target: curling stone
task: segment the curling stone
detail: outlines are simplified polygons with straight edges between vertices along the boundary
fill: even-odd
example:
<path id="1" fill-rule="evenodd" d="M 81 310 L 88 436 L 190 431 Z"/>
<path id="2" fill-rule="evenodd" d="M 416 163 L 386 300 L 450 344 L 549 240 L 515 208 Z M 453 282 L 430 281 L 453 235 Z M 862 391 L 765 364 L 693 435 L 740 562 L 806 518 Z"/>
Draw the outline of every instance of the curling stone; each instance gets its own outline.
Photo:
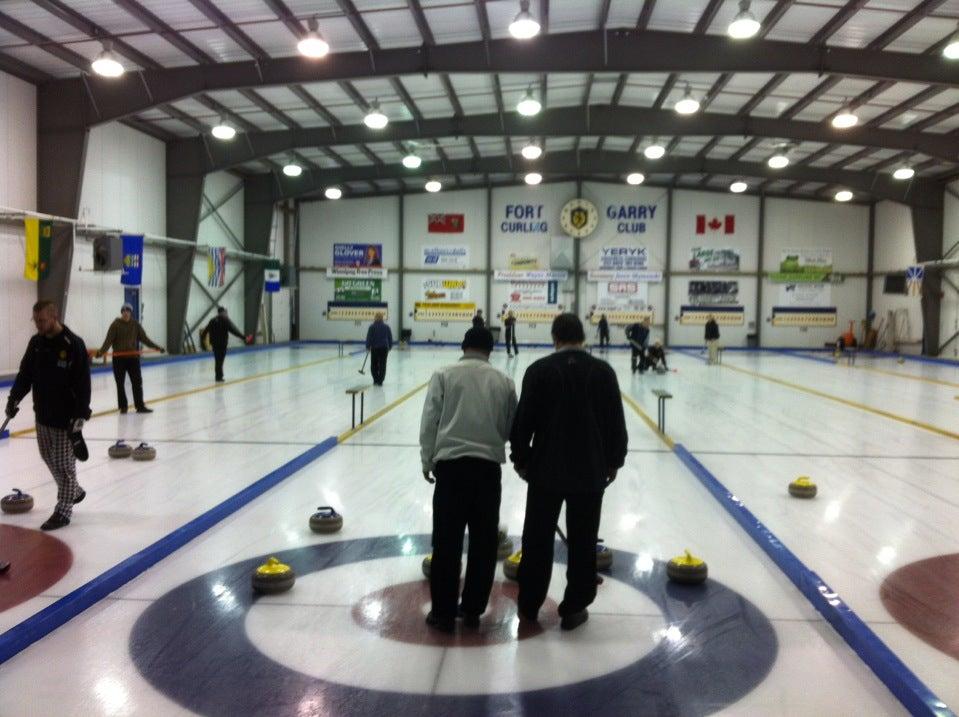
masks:
<path id="1" fill-rule="evenodd" d="M 24 513 L 30 511 L 34 505 L 34 501 L 33 497 L 15 488 L 13 493 L 3 497 L 0 501 L 0 509 L 5 513 Z"/>
<path id="2" fill-rule="evenodd" d="M 817 486 L 808 476 L 801 476 L 789 483 L 788 491 L 791 496 L 799 498 L 812 498 L 816 496 L 817 492 Z"/>
<path id="3" fill-rule="evenodd" d="M 311 531 L 318 533 L 333 533 L 338 531 L 342 528 L 343 522 L 343 516 L 339 514 L 330 506 L 320 506 L 314 514 L 310 517 L 309 524 Z"/>
<path id="4" fill-rule="evenodd" d="M 708 571 L 707 564 L 701 559 L 694 557 L 687 549 L 684 555 L 671 559 L 667 564 L 667 574 L 670 580 L 677 583 L 691 585 L 699 584 L 705 581 L 708 575 Z"/>
<path id="5" fill-rule="evenodd" d="M 273 594 L 287 591 L 295 584 L 295 574 L 291 567 L 282 563 L 274 557 L 270 557 L 267 562 L 256 569 L 252 576 L 252 587 L 257 592 L 265 594 Z"/>
<path id="6" fill-rule="evenodd" d="M 122 440 L 121 440 L 108 448 L 108 453 L 109 457 L 119 459 L 130 457 L 133 452 L 133 448 Z"/>
<path id="7" fill-rule="evenodd" d="M 132 457 L 134 461 L 149 461 L 155 459 L 156 455 L 156 449 L 143 441 L 139 446 L 132 451 Z"/>
<path id="8" fill-rule="evenodd" d="M 663 367 L 657 367 L 655 370 L 657 374 L 662 375 L 663 375 L 667 373 L 667 369 Z"/>
<path id="9" fill-rule="evenodd" d="M 503 563 L 503 572 L 506 577 L 511 580 L 518 580 L 518 571 L 522 556 L 522 551 L 520 550 L 506 558 Z"/>
<path id="10" fill-rule="evenodd" d="M 899 359 L 898 357 L 897 363 L 901 365 L 905 363 L 905 359 L 901 357 Z"/>
<path id="11" fill-rule="evenodd" d="M 421 565 L 423 574 L 428 580 L 431 575 L 432 553 L 426 556 L 423 560 Z M 462 572 L 462 561 L 459 565 L 459 572 Z"/>
<path id="12" fill-rule="evenodd" d="M 501 560 L 506 558 L 513 553 L 513 541 L 508 536 L 507 529 L 504 527 L 500 527 L 498 531 L 498 540 L 497 559 Z"/>
<path id="13" fill-rule="evenodd" d="M 613 552 L 600 541 L 597 542 L 596 549 L 596 562 L 598 570 L 607 570 L 611 568 L 613 561 Z"/>

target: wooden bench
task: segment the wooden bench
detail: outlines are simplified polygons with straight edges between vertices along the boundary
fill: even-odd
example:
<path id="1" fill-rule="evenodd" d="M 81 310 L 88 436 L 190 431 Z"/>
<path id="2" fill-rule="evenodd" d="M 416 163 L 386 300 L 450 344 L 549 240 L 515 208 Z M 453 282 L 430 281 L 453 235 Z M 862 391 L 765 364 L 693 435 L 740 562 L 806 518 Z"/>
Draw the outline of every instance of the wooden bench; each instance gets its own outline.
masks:
<path id="1" fill-rule="evenodd" d="M 668 392 L 660 389 L 655 389 L 651 392 L 658 398 L 658 430 L 665 435 L 665 412 L 666 400 L 670 399 L 674 396 Z"/>
<path id="2" fill-rule="evenodd" d="M 360 394 L 360 424 L 364 423 L 364 401 L 365 391 L 372 387 L 370 386 L 372 385 L 366 384 L 348 388 L 345 393 L 352 396 L 352 408 L 351 429 L 356 427 L 356 396 Z"/>

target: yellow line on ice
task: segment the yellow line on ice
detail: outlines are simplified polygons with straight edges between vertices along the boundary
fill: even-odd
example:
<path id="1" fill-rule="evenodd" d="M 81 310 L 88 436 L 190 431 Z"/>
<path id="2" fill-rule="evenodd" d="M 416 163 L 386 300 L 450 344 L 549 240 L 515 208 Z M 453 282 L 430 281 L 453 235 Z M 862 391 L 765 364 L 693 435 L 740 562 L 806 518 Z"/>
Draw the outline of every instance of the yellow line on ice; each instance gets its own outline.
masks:
<path id="1" fill-rule="evenodd" d="M 200 387 L 160 397 L 145 399 L 145 403 L 154 404 L 194 395 L 256 380 L 307 368 L 328 362 L 338 360 L 342 357 L 333 356 L 290 367 L 257 374 L 251 376 Z M 119 413 L 119 409 L 115 408 L 92 413 L 91 420 L 100 417 Z M 33 433 L 36 429 L 32 427 L 10 433 L 12 438 Z"/>
<path id="2" fill-rule="evenodd" d="M 959 383 L 950 382 L 940 379 L 931 378 L 893 371 L 871 367 L 861 366 L 853 366 L 852 368 L 863 370 L 885 375 L 944 386 L 956 388 L 959 388 Z"/>
<path id="3" fill-rule="evenodd" d="M 428 381 L 419 385 L 391 403 L 382 408 L 364 420 L 364 422 L 349 430 L 339 435 L 337 438 L 338 443 L 343 443 L 360 431 L 367 427 L 387 413 L 407 400 L 427 386 L 429 382 Z"/>
<path id="4" fill-rule="evenodd" d="M 667 435 L 659 430 L 657 425 L 638 403 L 631 397 L 625 393 L 621 393 L 623 399 L 638 415 L 657 436 L 663 441 L 665 445 L 671 449 L 674 447 L 674 441 Z"/>

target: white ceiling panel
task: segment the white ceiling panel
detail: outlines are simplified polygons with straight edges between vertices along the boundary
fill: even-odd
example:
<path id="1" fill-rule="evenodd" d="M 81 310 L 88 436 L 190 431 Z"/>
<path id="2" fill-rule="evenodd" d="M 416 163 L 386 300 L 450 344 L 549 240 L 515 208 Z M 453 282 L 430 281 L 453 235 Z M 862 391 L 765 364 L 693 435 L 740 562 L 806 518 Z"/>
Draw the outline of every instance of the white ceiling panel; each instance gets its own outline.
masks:
<path id="1" fill-rule="evenodd" d="M 54 77 L 60 78 L 78 75 L 77 69 L 72 65 L 57 58 L 38 47 L 30 46 L 4 48 L 4 53 Z"/>
<path id="2" fill-rule="evenodd" d="M 775 26 L 767 35 L 767 39 L 794 42 L 804 42 L 809 40 L 823 27 L 827 24 L 837 11 L 838 7 L 831 7 L 826 3 L 815 6 L 797 3 L 789 8 Z"/>
<path id="3" fill-rule="evenodd" d="M 165 68 L 178 67 L 197 64 L 192 58 L 179 50 L 158 34 L 141 34 L 133 37 L 126 38 L 127 42 Z"/>
<path id="4" fill-rule="evenodd" d="M 242 48 L 220 29 L 216 28 L 196 30 L 182 32 L 183 37 L 198 47 L 217 62 L 245 61 L 251 58 Z"/>
<path id="5" fill-rule="evenodd" d="M 452 116 L 453 110 L 449 101 L 444 97 L 437 97 L 428 99 L 422 98 L 416 99 L 416 106 L 425 118 L 443 118 Z"/>
<path id="6" fill-rule="evenodd" d="M 914 53 L 921 53 L 956 31 L 956 22 L 955 18 L 939 17 L 928 17 L 920 21 L 913 27 L 885 48 L 890 51 Z"/>
<path id="7" fill-rule="evenodd" d="M 0 11 L 31 29 L 57 42 L 67 42 L 88 39 L 88 36 L 76 29 L 71 25 L 52 15 L 38 5 L 28 0 L 4 0 L 0 5 Z"/>
<path id="8" fill-rule="evenodd" d="M 708 0 L 683 0 L 679 2 L 657 2 L 650 19 L 649 29 L 679 32 L 692 32 L 708 4 Z"/>
<path id="9" fill-rule="evenodd" d="M 601 0 L 551 0 L 550 7 L 549 27 L 551 33 L 577 32 L 597 29 L 601 7 Z M 507 2 L 505 6 L 510 7 L 510 11 L 514 16 L 518 5 L 514 2 Z M 532 9 L 537 9 L 534 4 Z"/>
<path id="10" fill-rule="evenodd" d="M 286 109 L 285 112 L 291 119 L 301 126 L 306 127 L 323 127 L 327 126 L 327 122 L 322 117 L 312 110 L 308 109 Z"/>
<path id="11" fill-rule="evenodd" d="M 177 30 L 192 29 L 210 26 L 210 21 L 188 0 L 162 0 L 162 2 L 149 2 L 148 7 L 149 11 Z"/>
<path id="12" fill-rule="evenodd" d="M 923 111 L 928 111 L 935 112 L 952 106 L 959 103 L 959 89 L 954 88 L 950 88 L 934 96 L 923 102 L 916 105 L 916 109 Z"/>
<path id="13" fill-rule="evenodd" d="M 631 137 L 622 137 L 612 136 L 606 138 L 605 147 L 606 149 L 611 151 L 626 152 L 632 144 L 633 138 Z"/>
<path id="14" fill-rule="evenodd" d="M 382 48 L 413 47 L 421 45 L 423 41 L 415 22 L 412 12 L 404 6 L 403 9 L 378 12 L 363 13 L 363 19 Z"/>
<path id="15" fill-rule="evenodd" d="M 465 4 L 433 8 L 425 8 L 424 13 L 437 44 L 479 41 L 482 35 L 474 6 Z"/>
<path id="16" fill-rule="evenodd" d="M 854 48 L 864 48 L 892 25 L 902 18 L 902 13 L 865 9 L 861 9 L 856 13 L 826 41 L 828 45 Z"/>

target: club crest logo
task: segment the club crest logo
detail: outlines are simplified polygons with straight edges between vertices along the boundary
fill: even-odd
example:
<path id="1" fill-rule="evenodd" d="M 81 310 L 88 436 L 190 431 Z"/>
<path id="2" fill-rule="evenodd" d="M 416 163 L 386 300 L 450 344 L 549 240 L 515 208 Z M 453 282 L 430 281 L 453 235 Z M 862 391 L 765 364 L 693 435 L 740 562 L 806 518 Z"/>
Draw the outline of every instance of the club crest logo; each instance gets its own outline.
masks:
<path id="1" fill-rule="evenodd" d="M 588 236 L 595 230 L 598 223 L 598 212 L 595 206 L 587 200 L 578 197 L 566 203 L 562 209 L 560 220 L 561 226 L 566 233 L 575 238 L 583 238 Z"/>

